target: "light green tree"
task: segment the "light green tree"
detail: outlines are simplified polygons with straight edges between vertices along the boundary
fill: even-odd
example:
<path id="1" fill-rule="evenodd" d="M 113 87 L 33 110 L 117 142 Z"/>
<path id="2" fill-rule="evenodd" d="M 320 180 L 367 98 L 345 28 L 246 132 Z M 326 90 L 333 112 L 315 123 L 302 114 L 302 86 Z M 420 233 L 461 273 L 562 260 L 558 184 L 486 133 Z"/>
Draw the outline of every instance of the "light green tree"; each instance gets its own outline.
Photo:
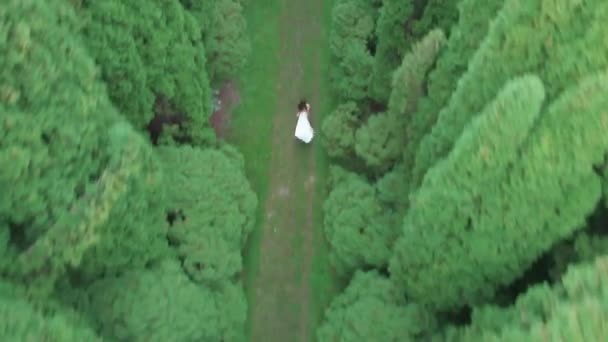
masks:
<path id="1" fill-rule="evenodd" d="M 411 21 L 414 9 L 414 1 L 388 0 L 384 0 L 380 9 L 375 31 L 377 46 L 374 56 L 373 69 L 373 73 L 370 80 L 369 95 L 378 102 L 383 103 L 387 103 L 391 90 L 391 86 L 392 74 L 401 62 L 406 51 L 410 46 L 412 40 L 408 37 L 408 33 L 404 28 L 407 23 Z"/>
<path id="2" fill-rule="evenodd" d="M 505 0 L 504 5 L 491 25 L 487 35 L 475 53 L 467 63 L 467 72 L 463 74 L 429 134 L 424 137 L 417 152 L 413 173 L 413 183 L 415 188 L 420 183 L 428 169 L 448 154 L 470 120 L 493 98 L 508 80 L 526 73 L 533 73 L 539 76 L 545 85 L 548 100 L 553 101 L 563 91 L 586 75 L 598 72 L 608 66 L 608 47 L 603 41 L 608 32 L 604 17 L 608 12 L 608 3 L 600 0 L 583 2 L 576 0 L 568 0 L 557 3 L 545 3 L 539 0 L 528 1 L 520 0 Z"/>
<path id="3" fill-rule="evenodd" d="M 218 150 L 204 150 L 185 146 L 160 148 L 159 153 L 166 173 L 167 210 L 173 217 L 168 235 L 171 246 L 176 250 L 188 275 L 196 281 L 211 286 L 230 280 L 241 271 L 242 265 L 241 251 L 249 234 L 253 228 L 257 199 L 245 177 L 242 161 L 237 158 L 230 157 Z"/>
<path id="4" fill-rule="evenodd" d="M 98 323 L 101 335 L 108 340 L 125 341 L 243 341 L 246 306 L 244 294 L 240 286 L 229 284 L 217 290 L 212 290 L 191 281 L 176 260 L 166 260 L 150 269 L 135 271 L 121 276 L 104 278 L 96 282 L 86 289 L 86 299 L 81 303 L 83 312 L 87 312 Z"/>
<path id="5" fill-rule="evenodd" d="M 439 111 L 445 106 L 454 90 L 462 74 L 466 72 L 470 58 L 475 52 L 486 35 L 491 21 L 502 6 L 505 0 L 497 0 L 485 1 L 481 6 L 478 0 L 463 0 L 458 2 L 458 22 L 451 28 L 448 40 L 444 43 L 435 60 L 435 64 L 426 77 L 425 88 L 426 93 L 417 102 L 414 112 L 409 114 L 408 122 L 405 129 L 405 134 L 407 141 L 400 150 L 401 160 L 396 166 L 379 181 L 378 185 L 383 199 L 404 211 L 409 204 L 408 194 L 414 190 L 419 184 L 413 184 L 412 175 L 417 152 L 421 141 L 425 135 L 429 134 L 436 121 Z M 445 5 L 443 0 L 430 1 L 425 9 L 425 16 L 413 27 L 416 31 L 435 22 L 428 23 L 429 18 L 435 18 L 435 11 L 445 11 L 453 5 Z"/>
<path id="6" fill-rule="evenodd" d="M 604 133 L 608 122 L 608 114 L 603 110 L 608 104 L 604 94 L 608 89 L 608 74 L 587 77 L 566 91 L 543 111 L 536 123 L 543 98 L 542 88 L 537 78 L 525 77 L 509 82 L 493 103 L 467 127 L 451 153 L 428 172 L 412 203 L 404 221 L 403 235 L 394 250 L 391 272 L 412 298 L 438 309 L 450 309 L 466 304 L 475 304 L 491 297 L 498 286 L 510 283 L 555 243 L 569 236 L 584 225 L 586 216 L 593 211 L 601 195 L 601 183 L 592 166 L 601 163 L 608 148 L 608 139 Z"/>
<path id="7" fill-rule="evenodd" d="M 0 36 L 0 135 L 0 188 L 5 189 L 0 195 L 0 228 L 3 238 L 3 275 L 48 292 L 67 267 L 77 268 L 92 248 L 110 245 L 106 239 L 129 238 L 111 247 L 117 258 L 130 258 L 128 250 L 146 250 L 158 244 L 137 245 L 163 235 L 164 226 L 156 224 L 162 217 L 155 198 L 146 196 L 158 185 L 158 170 L 144 140 L 121 118 L 109 101 L 93 60 L 75 35 L 79 23 L 73 10 L 64 2 L 53 0 L 47 2 L 11 0 L 4 5 L 0 15 L 4 34 Z M 128 260 L 112 260 L 115 267 L 130 265 Z M 137 263 L 142 264 L 145 257 L 140 255 Z"/>
<path id="8" fill-rule="evenodd" d="M 356 103 L 349 101 L 338 106 L 323 120 L 321 130 L 324 143 L 327 152 L 330 157 L 340 159 L 353 159 L 355 156 L 355 133 L 359 125 L 359 110 Z"/>
<path id="9" fill-rule="evenodd" d="M 391 91 L 388 101 L 388 108 L 386 112 L 372 115 L 364 125 L 357 130 L 355 137 L 355 149 L 357 154 L 366 164 L 370 168 L 380 172 L 388 170 L 401 156 L 404 146 L 409 143 L 407 131 L 410 124 L 411 118 L 424 91 L 427 73 L 434 63 L 436 57 L 445 41 L 445 36 L 441 30 L 432 30 L 421 41 L 414 45 L 411 51 L 405 55 L 399 66 L 392 76 Z"/>
<path id="10" fill-rule="evenodd" d="M 64 315 L 60 312 L 46 313 L 38 309 L 31 304 L 24 298 L 22 293 L 13 286 L 3 282 L 0 285 L 0 339 L 4 341 L 37 341 L 60 342 L 78 342 L 82 341 L 101 342 L 102 340 L 93 330 L 85 325 L 71 321 L 68 315 Z"/>

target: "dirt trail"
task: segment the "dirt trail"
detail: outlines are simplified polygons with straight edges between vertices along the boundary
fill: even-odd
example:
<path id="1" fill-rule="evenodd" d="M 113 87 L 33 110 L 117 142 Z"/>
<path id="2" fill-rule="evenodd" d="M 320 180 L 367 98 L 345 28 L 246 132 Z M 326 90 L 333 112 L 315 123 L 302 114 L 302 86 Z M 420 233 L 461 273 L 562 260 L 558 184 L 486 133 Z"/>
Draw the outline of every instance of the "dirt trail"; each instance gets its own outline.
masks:
<path id="1" fill-rule="evenodd" d="M 321 45 L 319 46 L 322 22 L 323 0 L 283 0 L 280 21 L 281 34 L 279 76 L 276 90 L 277 108 L 273 123 L 273 148 L 270 168 L 268 196 L 264 205 L 265 211 L 259 255 L 259 267 L 254 283 L 254 304 L 250 309 L 251 329 L 251 341 L 288 342 L 313 340 L 311 325 L 311 283 L 310 279 L 314 249 L 313 213 L 320 208 L 315 191 L 315 145 L 318 141 L 318 135 L 310 145 L 305 145 L 295 140 L 293 133 L 296 122 L 296 104 L 304 95 L 313 106 L 311 122 L 319 134 L 318 122 L 315 118 L 315 104 L 319 102 Z"/>

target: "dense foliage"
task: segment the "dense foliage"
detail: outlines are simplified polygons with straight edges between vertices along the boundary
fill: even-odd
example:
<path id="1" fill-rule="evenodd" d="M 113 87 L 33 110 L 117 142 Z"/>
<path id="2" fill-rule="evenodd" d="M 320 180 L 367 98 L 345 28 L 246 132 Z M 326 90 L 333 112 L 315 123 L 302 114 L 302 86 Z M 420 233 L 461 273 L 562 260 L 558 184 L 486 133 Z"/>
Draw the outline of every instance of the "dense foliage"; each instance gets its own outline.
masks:
<path id="1" fill-rule="evenodd" d="M 522 295 L 512 307 L 504 308 L 488 305 L 475 309 L 471 325 L 463 328 L 450 326 L 440 335 L 436 336 L 436 341 L 469 341 L 473 340 L 496 341 L 536 341 L 540 340 L 561 341 L 587 341 L 602 340 L 608 332 L 605 322 L 608 320 L 608 302 L 607 293 L 608 274 L 605 269 L 608 265 L 608 258 L 604 256 L 592 262 L 570 268 L 561 281 L 552 288 L 545 284 L 537 285 Z"/>
<path id="2" fill-rule="evenodd" d="M 324 232 L 331 248 L 330 262 L 347 285 L 328 307 L 316 337 L 321 341 L 474 341 L 598 340 L 607 336 L 608 250 L 608 96 L 608 2 L 601 0 L 335 0 L 331 15 L 329 79 L 334 106 L 321 125 L 322 141 L 333 164 L 329 171 L 329 192 L 323 206 Z M 244 159 L 234 148 L 217 139 L 210 125 L 215 89 L 240 72 L 251 49 L 241 0 L 107 0 L 5 0 L 0 7 L 0 321 L 0 341 L 244 341 L 247 306 L 241 280 L 243 247 L 252 230 L 258 201 L 244 175 Z"/>
<path id="3" fill-rule="evenodd" d="M 207 121 L 211 111 L 211 88 L 208 73 L 217 82 L 234 75 L 248 53 L 240 2 L 228 2 L 211 14 L 213 34 L 179 0 L 139 1 L 6 0 L 0 7 L 0 200 L 0 261 L 1 341 L 181 341 L 206 340 L 243 341 L 247 307 L 240 278 L 241 250 L 252 228 L 257 200 L 244 176 L 244 158 L 233 148 L 216 141 Z M 178 146 L 153 148 L 144 129 L 151 118 L 183 117 L 180 129 L 168 129 Z M 207 63 L 205 40 L 212 44 L 211 51 L 223 56 Z M 222 45 L 223 35 L 234 37 L 241 45 Z M 220 24 L 227 16 L 239 22 L 237 28 Z M 233 54 L 224 60 L 223 49 Z"/>
<path id="4" fill-rule="evenodd" d="M 429 333 L 436 326 L 436 322 L 432 314 L 419 305 L 407 303 L 389 279 L 383 277 L 374 271 L 365 273 L 358 271 L 353 277 L 351 282 L 342 294 L 336 297 L 327 311 L 326 322 L 318 329 L 318 338 L 319 342 L 332 341 L 343 341 L 347 342 L 364 341 L 406 341 L 429 338 Z"/>
<path id="5" fill-rule="evenodd" d="M 332 11 L 332 66 L 334 110 L 325 118 L 322 127 L 324 144 L 334 164 L 324 211 L 325 232 L 330 244 L 333 267 L 351 281 L 342 294 L 334 299 L 318 332 L 320 340 L 418 340 L 473 341 L 594 340 L 603 337 L 608 316 L 602 295 L 608 288 L 604 255 L 608 252 L 606 156 L 608 152 L 607 128 L 608 48 L 606 44 L 608 5 L 605 1 L 477 0 L 441 1 L 339 0 Z M 379 297 L 378 291 L 390 283 L 391 297 Z M 412 307 L 422 311 L 411 317 L 404 312 Z M 361 286 L 374 273 L 375 285 Z"/>
<path id="6" fill-rule="evenodd" d="M 171 245 L 175 248 L 185 270 L 191 279 L 209 286 L 214 286 L 234 278 L 242 269 L 241 250 L 244 246 L 246 238 L 253 228 L 253 221 L 257 200 L 243 174 L 243 161 L 237 157 L 235 160 L 225 153 L 215 150 L 200 150 L 189 147 L 167 147 L 160 150 L 159 154 L 165 167 L 165 174 L 171 175 L 171 179 L 167 182 L 167 212 L 174 216 L 167 236 Z"/>

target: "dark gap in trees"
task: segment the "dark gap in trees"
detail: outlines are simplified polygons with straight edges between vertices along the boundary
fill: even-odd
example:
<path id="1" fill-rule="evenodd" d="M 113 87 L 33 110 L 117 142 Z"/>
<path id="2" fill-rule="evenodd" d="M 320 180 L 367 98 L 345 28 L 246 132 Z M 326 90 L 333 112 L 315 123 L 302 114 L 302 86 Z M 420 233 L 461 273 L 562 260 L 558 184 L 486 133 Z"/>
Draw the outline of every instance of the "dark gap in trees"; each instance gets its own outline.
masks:
<path id="1" fill-rule="evenodd" d="M 176 210 L 171 210 L 167 211 L 166 215 L 166 219 L 169 226 L 173 226 L 176 220 L 185 221 L 186 217 L 182 209 L 178 209 Z"/>
<path id="2" fill-rule="evenodd" d="M 23 251 L 30 247 L 32 243 L 26 236 L 26 230 L 27 224 L 23 223 L 17 223 L 9 220 L 8 224 L 9 232 L 9 240 L 12 245 L 16 247 L 19 252 Z"/>
<path id="3" fill-rule="evenodd" d="M 366 42 L 366 47 L 371 56 L 375 56 L 377 48 L 377 42 L 378 40 L 376 35 L 373 35 L 369 36 Z"/>
<path id="4" fill-rule="evenodd" d="M 551 270 L 554 264 L 551 249 L 541 255 L 522 275 L 509 284 L 500 288 L 496 291 L 496 295 L 493 301 L 496 305 L 504 307 L 513 305 L 517 299 L 519 295 L 523 294 L 535 285 L 546 282 L 547 283 L 552 283 L 551 274 Z"/>
<path id="5" fill-rule="evenodd" d="M 545 282 L 551 285 L 559 281 L 571 265 L 584 261 L 584 256 L 580 255 L 575 246 L 576 240 L 584 234 L 591 236 L 604 236 L 608 235 L 608 212 L 602 198 L 599 202 L 592 214 L 588 216 L 586 226 L 569 237 L 557 243 L 539 257 L 524 273 L 524 274 L 510 284 L 497 291 L 497 295 L 494 300 L 496 305 L 503 306 L 508 306 L 514 304 L 518 296 L 524 293 L 533 286 Z M 556 216 L 561 215 L 561 208 L 554 208 L 553 210 Z"/>
<path id="6" fill-rule="evenodd" d="M 605 204 L 605 196 L 599 202 L 596 208 L 587 220 L 587 228 L 584 230 L 591 235 L 606 236 L 608 235 L 608 210 Z"/>
<path id="7" fill-rule="evenodd" d="M 186 123 L 190 121 L 190 119 L 186 113 L 177 109 L 166 96 L 160 94 L 156 96 L 154 107 L 154 117 L 150 120 L 146 126 L 146 128 L 149 133 L 153 145 L 158 145 L 158 140 L 162 133 L 165 125 L 178 126 L 178 134 L 174 137 L 178 143 L 185 143 L 191 140 L 184 132 Z"/>
<path id="8" fill-rule="evenodd" d="M 472 320 L 472 307 L 467 305 L 459 309 L 453 311 L 442 313 L 438 315 L 441 321 L 445 322 L 448 325 L 459 327 L 470 325 Z"/>
<path id="9" fill-rule="evenodd" d="M 51 141 L 51 137 L 49 133 L 47 132 L 43 132 L 41 135 L 41 139 L 45 145 L 49 145 Z"/>
<path id="10" fill-rule="evenodd" d="M 383 265 L 383 266 L 378 268 L 377 271 L 378 269 L 379 274 L 386 278 L 390 278 L 390 273 L 388 267 L 388 263 L 387 265 Z"/>
<path id="11" fill-rule="evenodd" d="M 85 184 L 81 183 L 79 183 L 75 186 L 74 190 L 75 198 L 78 199 L 82 198 L 85 194 L 86 188 Z"/>
<path id="12" fill-rule="evenodd" d="M 66 268 L 66 274 L 69 286 L 72 288 L 84 288 L 92 282 L 91 280 L 84 276 L 84 275 L 79 269 L 69 265 Z M 105 272 L 103 272 L 97 277 L 100 279 L 105 278 Z"/>
<path id="13" fill-rule="evenodd" d="M 380 102 L 373 100 L 369 100 L 367 103 L 367 108 L 366 112 L 373 113 L 373 114 L 378 113 L 383 113 L 387 111 L 388 107 L 386 103 Z"/>
<path id="14" fill-rule="evenodd" d="M 607 238 L 608 232 L 608 211 L 605 205 L 605 199 L 601 199 L 598 203 L 593 213 L 588 216 L 585 228 L 578 231 L 568 238 L 562 241 L 552 248 L 551 252 L 554 260 L 554 264 L 551 273 L 552 279 L 555 281 L 559 280 L 567 270 L 569 266 L 581 262 L 590 261 L 589 259 L 605 253 L 606 249 L 606 244 L 600 241 Z"/>

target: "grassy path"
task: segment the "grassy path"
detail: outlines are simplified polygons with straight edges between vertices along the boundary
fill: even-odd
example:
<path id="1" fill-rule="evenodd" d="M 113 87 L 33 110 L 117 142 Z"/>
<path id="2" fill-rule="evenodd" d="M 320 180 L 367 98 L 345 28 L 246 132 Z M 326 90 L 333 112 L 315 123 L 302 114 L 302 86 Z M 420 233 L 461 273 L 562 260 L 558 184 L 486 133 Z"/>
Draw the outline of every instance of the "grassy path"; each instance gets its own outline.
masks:
<path id="1" fill-rule="evenodd" d="M 318 135 L 310 146 L 300 143 L 293 136 L 296 120 L 296 105 L 301 97 L 306 97 L 313 106 L 311 122 L 318 132 L 321 116 L 329 107 L 328 99 L 322 97 L 326 84 L 323 69 L 326 64 L 326 34 L 330 2 L 326 0 L 272 0 L 265 3 L 248 6 L 247 12 L 253 47 L 250 64 L 241 81 L 241 97 L 243 101 L 234 117 L 231 141 L 241 149 L 247 159 L 247 174 L 261 199 L 257 228 L 249 242 L 245 255 L 245 279 L 249 305 L 248 335 L 251 341 L 314 341 L 314 329 L 320 320 L 322 311 L 335 291 L 327 260 L 327 246 L 323 239 L 321 208 L 324 195 L 324 179 L 327 164 Z"/>

